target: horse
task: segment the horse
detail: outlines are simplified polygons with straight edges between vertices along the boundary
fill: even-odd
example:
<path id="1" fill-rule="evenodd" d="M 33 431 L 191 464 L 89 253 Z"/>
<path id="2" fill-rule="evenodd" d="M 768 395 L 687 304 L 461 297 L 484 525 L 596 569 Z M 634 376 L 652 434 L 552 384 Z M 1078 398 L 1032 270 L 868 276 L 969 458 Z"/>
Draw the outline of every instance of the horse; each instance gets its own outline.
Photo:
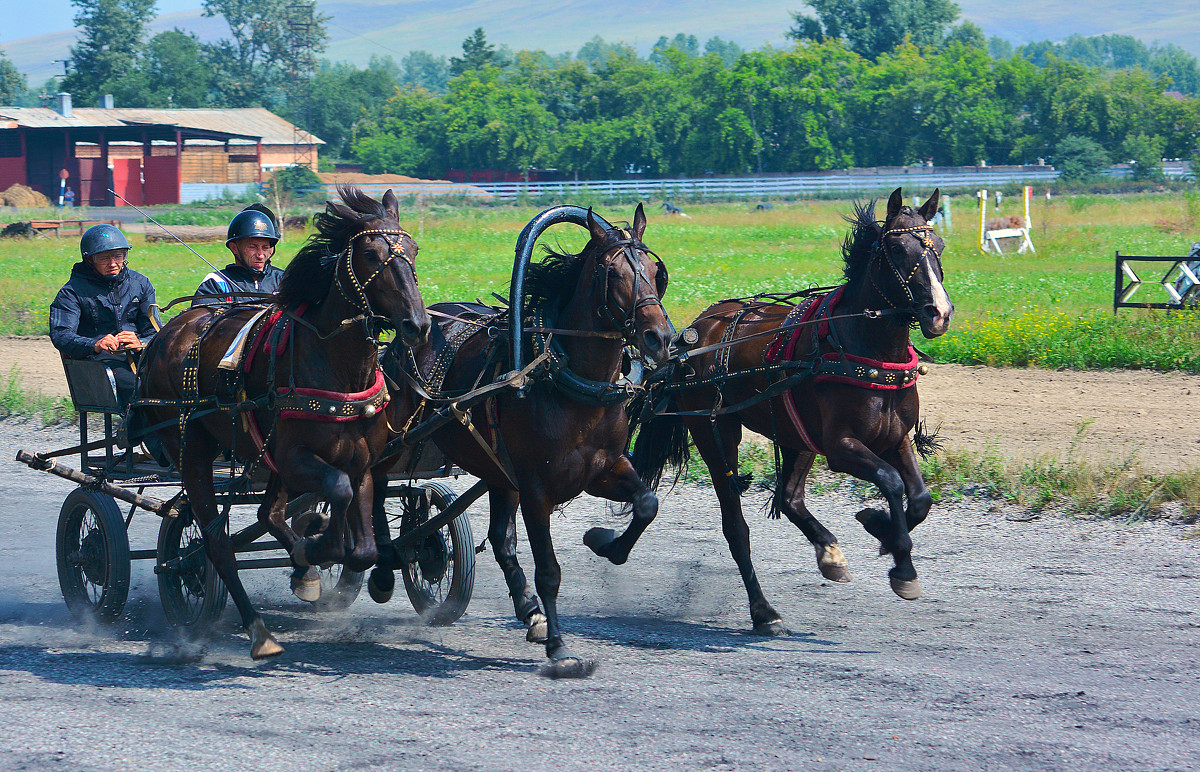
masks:
<path id="1" fill-rule="evenodd" d="M 778 298 L 721 301 L 711 306 L 690 326 L 698 335 L 692 357 L 684 357 L 665 378 L 652 414 L 637 423 L 633 465 L 641 478 L 656 488 L 668 464 L 680 468 L 687 463 L 689 434 L 710 473 L 721 508 L 723 531 L 747 591 L 754 631 L 767 635 L 788 634 L 781 618 L 764 596 L 750 558 L 749 533 L 739 499 L 747 484 L 738 474 L 737 455 L 743 426 L 775 442 L 777 467 L 772 515 L 784 514 L 814 545 L 819 572 L 834 582 L 850 582 L 847 562 L 834 536 L 805 506 L 805 481 L 818 454 L 826 456 L 830 470 L 847 473 L 878 486 L 889 509 L 865 508 L 855 516 L 895 562 L 888 574 L 892 590 L 903 599 L 917 599 L 922 592 L 911 557 L 911 531 L 926 518 L 932 503 L 913 449 L 928 450 L 935 441 L 919 429 L 911 441 L 909 435 L 918 425 L 919 402 L 915 379 L 926 371 L 910 342 L 910 326 L 918 326 L 925 338 L 935 338 L 948 330 L 954 308 L 943 285 L 941 258 L 944 243 L 928 222 L 937 211 L 939 190 L 917 209 L 904 205 L 899 187 L 888 200 L 885 220 L 876 222 L 873 202 L 855 207 L 843 246 L 843 285 L 823 294 L 810 294 L 800 303 L 778 302 Z"/>
<path id="2" fill-rule="evenodd" d="M 214 494 L 213 461 L 221 452 L 231 452 L 253 468 L 262 463 L 272 468 L 258 519 L 288 550 L 298 570 L 332 560 L 359 572 L 373 565 L 377 556 L 370 509 L 374 490 L 370 468 L 388 440 L 383 410 L 387 395 L 377 364 L 381 328 L 392 327 L 402 345 L 418 345 L 426 341 L 431 323 L 415 279 L 417 244 L 399 225 L 396 196 L 389 190 L 379 203 L 356 188 L 339 186 L 340 202 L 331 202 L 314 218 L 317 229 L 286 268 L 274 307 L 225 305 L 193 307 L 169 321 L 148 346 L 141 365 L 140 400 L 151 424 L 179 422 L 156 430 L 181 479 L 190 509 L 203 531 L 206 553 L 231 594 L 251 641 L 252 659 L 275 656 L 283 652 L 252 605 L 240 581 L 225 516 L 218 516 Z M 322 494 L 330 504 L 330 525 L 324 534 L 312 539 L 296 534 L 284 519 L 288 497 L 310 492 Z M 232 373 L 220 366 L 239 337 L 253 341 Z M 276 321 L 269 334 L 263 320 Z"/>
<path id="3" fill-rule="evenodd" d="M 578 657 L 564 644 L 556 601 L 562 576 L 551 539 L 550 518 L 555 508 L 585 492 L 630 506 L 633 518 L 622 535 L 596 527 L 585 540 L 615 562 L 625 562 L 635 541 L 657 514 L 657 498 L 637 477 L 626 454 L 629 434 L 625 405 L 636 389 L 622 381 L 623 346 L 632 346 L 648 361 L 661 363 L 667 355 L 673 330 L 660 300 L 669 280 L 665 266 L 641 241 L 648 221 L 639 203 L 631 227 L 615 228 L 576 206 L 548 210 L 529 224 L 518 242 L 517 255 L 529 255 L 539 234 L 554 221 L 586 225 L 591 238 L 579 254 L 552 252 L 515 281 L 507 313 L 475 304 L 436 304 L 429 310 L 441 318 L 427 345 L 417 348 L 406 376 L 401 374 L 402 359 L 385 357 L 385 373 L 422 383 L 422 390 L 454 397 L 491 380 L 506 367 L 522 369 L 522 344 L 550 359 L 549 366 L 535 371 L 526 389 L 508 388 L 432 434 L 432 440 L 448 459 L 487 484 L 490 512 L 488 538 L 530 642 L 544 642 L 548 662 L 543 672 L 551 677 L 587 677 L 596 664 Z M 515 512 L 520 505 L 534 560 L 537 597 L 531 594 L 516 555 Z M 395 582 L 380 542 L 381 559 L 367 583 L 372 599 L 385 603 Z M 393 428 L 411 424 L 418 400 L 412 390 L 389 405 L 387 418 Z M 380 493 L 376 494 L 376 534 L 387 533 Z M 506 335 L 508 339 L 511 351 L 502 351 Z"/>

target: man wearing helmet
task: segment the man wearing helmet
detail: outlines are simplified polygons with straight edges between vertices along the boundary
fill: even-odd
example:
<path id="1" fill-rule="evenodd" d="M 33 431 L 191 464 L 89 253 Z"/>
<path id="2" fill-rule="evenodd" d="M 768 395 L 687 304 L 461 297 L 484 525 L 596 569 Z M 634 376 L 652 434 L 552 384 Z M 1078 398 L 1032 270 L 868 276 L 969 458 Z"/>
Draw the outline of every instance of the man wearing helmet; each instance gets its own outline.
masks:
<path id="1" fill-rule="evenodd" d="M 50 309 L 50 336 L 53 344 L 65 357 L 73 359 L 96 359 L 104 362 L 113 375 L 121 404 L 127 403 L 135 391 L 135 378 L 126 354 L 140 351 L 155 333 L 158 325 L 155 291 L 148 277 L 127 268 L 126 259 L 130 246 L 122 232 L 112 225 L 102 224 L 91 227 L 82 237 L 80 247 L 82 259 L 72 267 L 70 279 L 59 291 Z"/>
<path id="2" fill-rule="evenodd" d="M 197 289 L 195 295 L 204 295 L 193 300 L 192 306 L 221 302 L 251 301 L 257 298 L 238 293 L 273 293 L 277 291 L 283 271 L 269 264 L 280 236 L 278 221 L 269 208 L 257 203 L 249 206 L 233 218 L 228 227 L 226 244 L 236 260 L 221 270 L 208 274 Z"/>

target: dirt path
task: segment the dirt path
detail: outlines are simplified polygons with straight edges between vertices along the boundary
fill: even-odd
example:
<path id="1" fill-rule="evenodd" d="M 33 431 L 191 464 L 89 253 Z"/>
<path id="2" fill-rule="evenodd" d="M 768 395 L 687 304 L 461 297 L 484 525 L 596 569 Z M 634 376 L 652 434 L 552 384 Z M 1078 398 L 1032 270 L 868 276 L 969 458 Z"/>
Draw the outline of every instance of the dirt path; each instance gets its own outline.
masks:
<path id="1" fill-rule="evenodd" d="M 940 433 L 949 447 L 982 450 L 992 445 L 1005 454 L 1029 460 L 1040 455 L 1065 457 L 1070 451 L 1096 462 L 1126 459 L 1132 452 L 1149 469 L 1166 472 L 1200 465 L 1200 376 L 1136 371 L 1058 371 L 937 365 L 920 382 L 923 414 L 931 428 L 941 425 Z M 18 366 L 23 387 L 65 397 L 68 393 L 59 358 L 46 337 L 0 337 L 0 376 L 6 377 L 14 365 Z"/>

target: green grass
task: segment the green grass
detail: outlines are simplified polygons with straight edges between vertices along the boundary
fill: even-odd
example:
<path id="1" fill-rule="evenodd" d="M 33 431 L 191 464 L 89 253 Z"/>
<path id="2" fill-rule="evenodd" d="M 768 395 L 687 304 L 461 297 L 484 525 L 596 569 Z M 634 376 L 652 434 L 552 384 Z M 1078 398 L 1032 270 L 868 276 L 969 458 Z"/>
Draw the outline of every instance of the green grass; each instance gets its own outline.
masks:
<path id="1" fill-rule="evenodd" d="M 13 415 L 39 417 L 45 426 L 64 421 L 76 420 L 77 414 L 70 400 L 64 397 L 50 397 L 38 392 L 26 390 L 21 383 L 19 367 L 13 365 L 5 377 L 0 378 L 0 417 Z"/>
<path id="2" fill-rule="evenodd" d="M 1033 211 L 1035 254 L 998 256 L 979 253 L 973 197 L 953 195 L 954 233 L 945 234 L 945 283 L 957 308 L 952 330 L 940 339 L 916 343 L 943 361 L 1049 367 L 1135 367 L 1200 372 L 1200 319 L 1196 314 L 1124 311 L 1113 317 L 1111 303 L 1114 254 L 1183 255 L 1200 227 L 1200 201 L 1194 193 L 1087 195 L 1035 200 Z M 665 216 L 655 201 L 646 202 L 650 222 L 644 241 L 665 258 L 672 282 L 664 302 L 679 327 L 713 301 L 726 297 L 836 283 L 840 278 L 839 244 L 846 228 L 840 218 L 850 210 L 848 201 L 776 201 L 774 210 L 757 212 L 747 202 L 688 205 L 688 218 Z M 506 296 L 517 233 L 545 204 L 518 206 L 406 201 L 400 222 L 413 233 L 421 247 L 417 268 L 426 301 L 488 299 L 493 291 Z M 0 241 L 0 334 L 44 334 L 49 304 L 77 258 L 76 239 Z M 177 243 L 148 244 L 135 234 L 130 266 L 147 274 L 155 284 L 160 302 L 191 293 L 209 268 Z M 583 229 L 561 224 L 550 231 L 546 242 L 575 251 L 583 245 Z M 633 205 L 585 201 L 613 222 L 632 218 Z M 181 208 L 172 209 L 171 220 L 225 218 L 227 211 L 198 206 L 191 215 Z M 220 243 L 194 247 L 218 267 L 228 262 L 229 253 Z M 276 264 L 284 266 L 301 241 L 294 233 L 280 245 Z"/>

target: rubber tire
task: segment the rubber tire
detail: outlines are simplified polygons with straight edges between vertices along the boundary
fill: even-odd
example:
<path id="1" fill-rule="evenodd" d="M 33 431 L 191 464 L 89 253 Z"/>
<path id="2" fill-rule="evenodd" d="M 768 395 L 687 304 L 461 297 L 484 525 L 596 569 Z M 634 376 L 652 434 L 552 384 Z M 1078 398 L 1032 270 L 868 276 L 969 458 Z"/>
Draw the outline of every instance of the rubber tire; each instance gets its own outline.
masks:
<path id="1" fill-rule="evenodd" d="M 453 563 L 449 586 L 444 598 L 440 601 L 424 587 L 418 585 L 420 570 L 419 564 L 413 563 L 402 566 L 400 571 L 408 597 L 414 608 L 428 624 L 435 626 L 448 626 L 461 617 L 469 604 L 473 591 L 475 572 L 475 551 L 469 519 L 465 511 L 440 531 L 449 536 L 449 552 Z M 431 509 L 441 511 L 448 507 L 457 497 L 445 484 L 429 481 L 418 486 L 429 491 Z"/>
<path id="2" fill-rule="evenodd" d="M 67 607 L 76 618 L 111 623 L 121 616 L 128 596 L 131 564 L 127 528 L 114 499 L 106 494 L 77 487 L 65 500 L 61 508 L 56 537 L 57 571 L 61 590 Z M 79 550 L 83 517 L 90 511 L 95 517 L 95 526 L 90 532 L 98 533 L 102 540 L 98 556 L 103 562 L 104 584 L 99 597 L 93 599 L 86 588 L 89 583 L 83 568 L 68 564 L 68 555 Z"/>
<path id="3" fill-rule="evenodd" d="M 215 568 L 205 553 L 200 584 L 204 597 L 197 603 L 189 603 L 180 574 L 158 570 L 157 575 L 160 599 L 167 621 L 174 627 L 198 634 L 208 632 L 222 616 L 228 600 L 228 592 Z M 160 526 L 157 549 L 157 566 L 161 567 L 181 554 L 184 548 L 183 541 L 186 534 L 189 542 L 200 533 L 189 515 L 173 518 L 163 518 Z"/>

